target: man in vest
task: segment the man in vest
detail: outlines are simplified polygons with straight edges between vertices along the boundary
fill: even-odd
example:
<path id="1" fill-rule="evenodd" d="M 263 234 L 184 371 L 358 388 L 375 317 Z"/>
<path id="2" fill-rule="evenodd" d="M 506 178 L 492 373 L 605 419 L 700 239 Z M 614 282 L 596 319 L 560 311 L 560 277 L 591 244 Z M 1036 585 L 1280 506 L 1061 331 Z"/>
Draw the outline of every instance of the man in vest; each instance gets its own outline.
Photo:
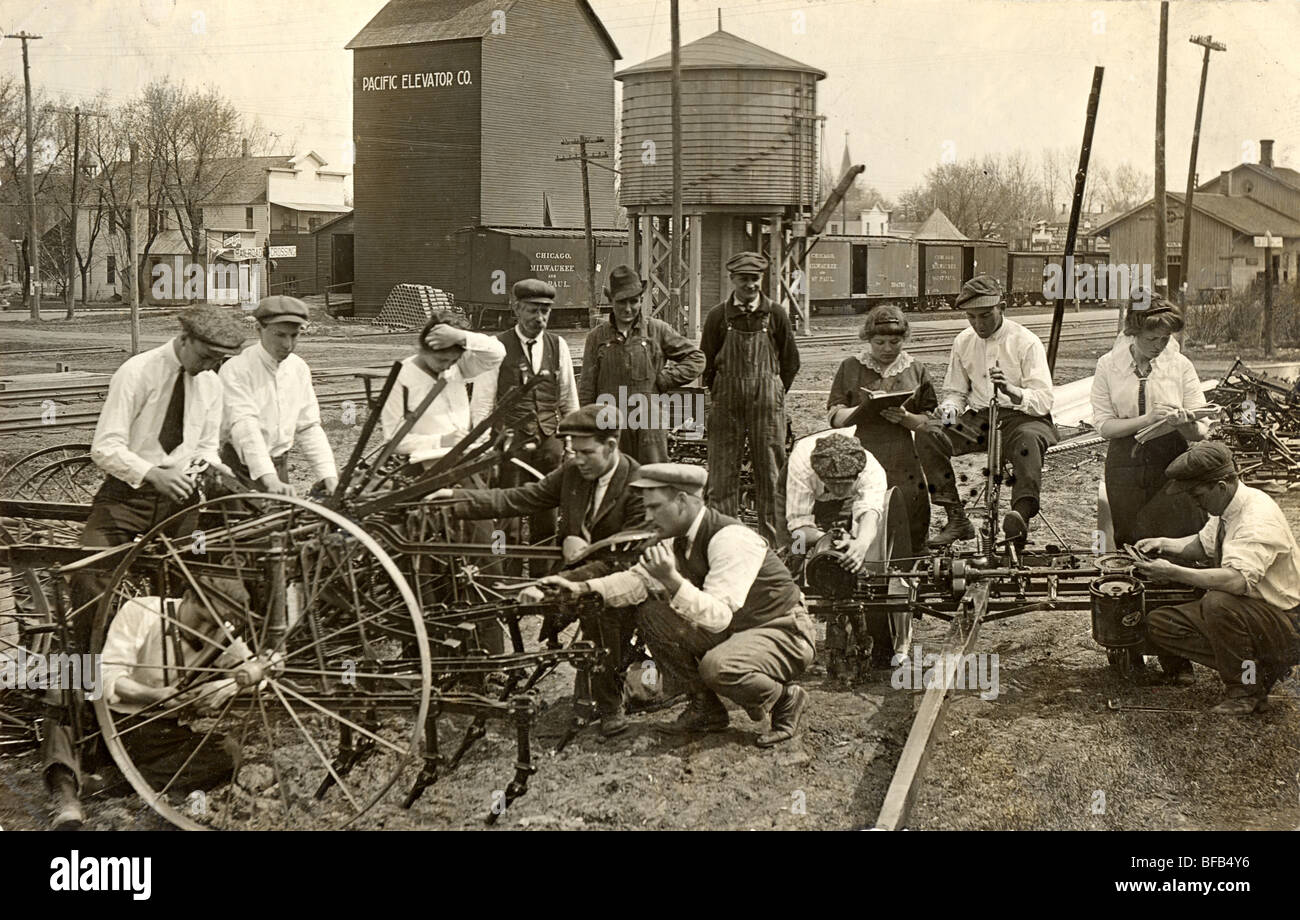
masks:
<path id="1" fill-rule="evenodd" d="M 722 731 L 730 719 L 721 697 L 735 702 L 756 722 L 771 714 L 771 729 L 758 735 L 756 743 L 765 748 L 796 737 L 808 694 L 793 681 L 813 662 L 815 631 L 798 586 L 776 555 L 750 528 L 704 504 L 705 471 L 697 466 L 670 463 L 644 465 L 630 486 L 641 490 L 646 519 L 667 539 L 649 548 L 638 563 L 628 570 L 576 583 L 554 575 L 542 580 L 574 593 L 598 592 L 609 606 L 641 605 L 636 622 L 658 666 L 692 691 L 692 702 L 670 728 L 682 732 Z M 644 604 L 652 594 L 668 598 L 666 603 Z"/>
<path id="2" fill-rule="evenodd" d="M 1226 687 L 1226 698 L 1211 711 L 1238 716 L 1268 710 L 1268 691 L 1300 661 L 1300 548 L 1282 511 L 1268 494 L 1239 482 L 1231 449 L 1219 441 L 1200 441 L 1170 463 L 1165 471 L 1172 492 L 1188 492 L 1193 501 L 1211 516 L 1201 532 L 1182 538 L 1153 537 L 1140 540 L 1136 547 L 1144 553 L 1171 556 L 1180 563 L 1160 559 L 1137 565 L 1143 575 L 1205 589 L 1205 594 L 1194 602 L 1151 610 L 1147 624 L 1148 642 L 1175 683 L 1191 683 L 1192 661 L 1218 671 Z M 1191 568 L 1180 562 L 1207 563 L 1209 568 Z"/>
<path id="3" fill-rule="evenodd" d="M 605 292 L 611 303 L 609 322 L 597 325 L 587 336 L 583 352 L 583 369 L 579 384 L 579 398 L 584 405 L 600 402 L 618 406 L 626 419 L 619 448 L 642 463 L 665 462 L 668 458 L 668 432 L 673 422 L 658 395 L 692 381 L 704 370 L 705 357 L 701 350 L 662 320 L 645 317 L 642 312 L 643 283 L 630 266 L 618 265 L 610 271 Z"/>
<path id="4" fill-rule="evenodd" d="M 775 498 L 781 468 L 785 460 L 785 396 L 797 373 L 801 361 L 788 315 L 760 292 L 763 275 L 768 267 L 768 259 L 756 252 L 739 252 L 726 263 L 734 290 L 726 300 L 711 309 L 702 327 L 701 348 L 706 358 L 702 380 L 711 393 L 708 427 L 708 501 L 719 512 L 732 517 L 739 512 L 739 474 L 748 441 L 760 532 L 772 547 L 778 545 Z"/>
<path id="5" fill-rule="evenodd" d="M 566 416 L 561 422 L 557 434 L 572 438 L 573 457 L 540 480 L 507 489 L 439 489 L 430 498 L 458 500 L 450 509 L 452 516 L 471 520 L 533 514 L 543 510 L 559 510 L 559 534 L 565 564 L 570 563 L 590 544 L 642 525 L 643 514 L 640 490 L 627 487 L 638 474 L 640 464 L 619 450 L 620 421 L 616 407 L 592 404 Z M 624 618 L 612 613 L 603 624 L 606 651 L 611 665 L 593 678 L 591 694 L 600 713 L 600 732 L 607 737 L 623 732 L 628 726 L 617 672 L 631 630 Z M 582 571 L 591 575 L 606 574 L 611 570 L 607 563 L 599 561 L 583 565 Z M 540 600 L 540 592 L 528 588 L 520 598 L 531 603 Z"/>
<path id="6" fill-rule="evenodd" d="M 543 475 L 559 467 L 565 447 L 557 432 L 561 419 L 579 408 L 573 363 L 567 343 L 559 336 L 546 330 L 556 294 L 554 286 L 536 279 L 524 279 L 512 286 L 516 325 L 498 336 L 505 348 L 505 357 L 495 374 L 485 373 L 475 380 L 470 414 L 474 423 L 481 421 L 496 407 L 496 399 L 544 370 L 549 374 L 521 401 L 515 403 L 493 433 L 514 429 L 517 438 L 533 445 L 516 456 Z M 535 544 L 550 539 L 555 534 L 555 512 L 551 508 L 529 516 L 529 541 Z M 505 489 L 536 479 L 515 464 L 507 463 L 501 468 L 497 485 Z M 514 520 L 505 528 L 512 543 L 519 540 L 519 522 Z"/>

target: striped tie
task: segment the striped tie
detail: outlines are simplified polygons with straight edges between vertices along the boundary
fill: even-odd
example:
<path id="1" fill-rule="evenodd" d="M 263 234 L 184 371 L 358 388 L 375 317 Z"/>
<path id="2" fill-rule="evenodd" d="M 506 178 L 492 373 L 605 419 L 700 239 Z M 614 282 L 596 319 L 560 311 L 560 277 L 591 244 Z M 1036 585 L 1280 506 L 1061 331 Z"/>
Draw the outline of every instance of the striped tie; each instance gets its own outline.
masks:
<path id="1" fill-rule="evenodd" d="M 1143 416 L 1147 413 L 1146 404 L 1146 389 L 1147 379 L 1150 373 L 1150 367 L 1145 374 L 1140 370 L 1136 370 L 1139 383 L 1138 390 L 1138 415 Z"/>

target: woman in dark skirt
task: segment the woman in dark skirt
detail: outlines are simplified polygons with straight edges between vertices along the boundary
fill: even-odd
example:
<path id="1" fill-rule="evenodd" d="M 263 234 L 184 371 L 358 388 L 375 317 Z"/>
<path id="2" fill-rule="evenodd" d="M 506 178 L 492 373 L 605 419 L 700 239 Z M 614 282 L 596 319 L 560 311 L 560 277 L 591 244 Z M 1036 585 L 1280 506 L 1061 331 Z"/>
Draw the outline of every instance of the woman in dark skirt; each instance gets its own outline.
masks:
<path id="1" fill-rule="evenodd" d="M 1169 347 L 1171 334 L 1182 330 L 1184 323 L 1178 306 L 1156 299 L 1147 310 L 1130 309 L 1123 333 L 1114 348 L 1098 360 L 1091 393 L 1094 428 L 1109 441 L 1105 469 L 1105 485 L 1115 539 L 1111 552 L 1145 537 L 1180 537 L 1198 532 L 1208 518 L 1188 496 L 1166 494 L 1164 470 L 1173 459 L 1188 449 L 1188 442 L 1204 438 L 1208 425 L 1195 420 L 1190 411 L 1207 405 L 1195 367 L 1176 347 Z M 1135 438 L 1139 430 L 1165 419 L 1172 430 L 1141 445 Z"/>
<path id="2" fill-rule="evenodd" d="M 889 407 L 859 418 L 856 428 L 857 439 L 867 448 L 886 471 L 889 487 L 898 489 L 906 499 L 913 553 L 924 551 L 929 530 L 930 502 L 926 481 L 914 447 L 912 433 L 925 425 L 926 415 L 938 406 L 937 394 L 926 369 L 902 348 L 909 335 L 909 324 L 901 310 L 891 305 L 881 305 L 868 312 L 860 334 L 868 345 L 862 352 L 843 360 L 835 376 L 828 402 L 829 422 L 832 427 L 845 427 L 866 396 L 864 390 L 891 392 L 911 391 L 914 395 L 900 407 Z"/>

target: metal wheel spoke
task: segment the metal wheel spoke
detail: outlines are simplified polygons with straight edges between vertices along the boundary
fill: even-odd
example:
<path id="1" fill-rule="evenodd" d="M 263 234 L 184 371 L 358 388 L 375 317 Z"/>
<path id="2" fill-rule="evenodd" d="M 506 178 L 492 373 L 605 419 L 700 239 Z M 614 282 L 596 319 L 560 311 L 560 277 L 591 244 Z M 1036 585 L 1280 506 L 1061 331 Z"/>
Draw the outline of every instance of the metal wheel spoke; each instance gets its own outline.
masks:
<path id="1" fill-rule="evenodd" d="M 408 752 L 384 738 L 346 718 L 325 708 L 297 691 L 286 683 L 271 680 L 270 684 L 274 687 L 280 687 L 290 694 L 318 711 L 324 715 L 337 721 L 387 747 L 400 756 L 405 757 Z"/>
<path id="2" fill-rule="evenodd" d="M 276 684 L 272 682 L 271 687 L 292 719 L 328 772 L 338 786 L 358 813 L 364 810 L 323 752 L 314 738 L 303 724 Z"/>

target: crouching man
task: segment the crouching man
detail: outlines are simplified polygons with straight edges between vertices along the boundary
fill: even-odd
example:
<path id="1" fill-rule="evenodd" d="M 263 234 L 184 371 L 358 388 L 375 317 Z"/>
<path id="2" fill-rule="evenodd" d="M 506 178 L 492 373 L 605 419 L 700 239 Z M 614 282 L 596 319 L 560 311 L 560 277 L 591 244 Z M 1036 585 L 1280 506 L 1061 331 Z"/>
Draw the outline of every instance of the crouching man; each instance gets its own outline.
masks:
<path id="1" fill-rule="evenodd" d="M 629 485 L 641 491 L 646 518 L 666 539 L 647 550 L 632 569 L 577 583 L 553 575 L 542 581 L 576 593 L 596 592 L 612 607 L 642 604 L 636 621 L 657 664 L 691 691 L 693 701 L 670 728 L 678 732 L 724 731 L 730 717 L 720 697 L 736 702 L 756 722 L 771 714 L 771 728 L 757 737 L 759 747 L 768 747 L 795 737 L 808 699 L 805 690 L 792 682 L 813 662 L 815 633 L 801 593 L 784 565 L 757 534 L 736 520 L 706 506 L 702 497 L 708 474 L 701 467 L 679 464 L 648 464 Z M 652 593 L 667 597 L 667 603 L 643 604 Z"/>
<path id="2" fill-rule="evenodd" d="M 1136 546 L 1145 553 L 1162 554 L 1187 562 L 1209 562 L 1209 568 L 1191 568 L 1162 559 L 1138 566 L 1144 575 L 1203 588 L 1206 592 L 1198 601 L 1154 609 L 1148 617 L 1148 641 L 1175 682 L 1187 682 L 1193 661 L 1218 671 L 1226 686 L 1226 699 L 1213 708 L 1213 712 L 1240 715 L 1266 710 L 1268 692 L 1300 659 L 1300 548 L 1281 510 L 1268 494 L 1239 482 L 1231 450 L 1221 442 L 1201 441 L 1172 461 L 1164 471 L 1174 492 L 1188 492 L 1194 502 L 1211 517 L 1200 533 L 1180 538 L 1157 537 L 1140 540 Z"/>

